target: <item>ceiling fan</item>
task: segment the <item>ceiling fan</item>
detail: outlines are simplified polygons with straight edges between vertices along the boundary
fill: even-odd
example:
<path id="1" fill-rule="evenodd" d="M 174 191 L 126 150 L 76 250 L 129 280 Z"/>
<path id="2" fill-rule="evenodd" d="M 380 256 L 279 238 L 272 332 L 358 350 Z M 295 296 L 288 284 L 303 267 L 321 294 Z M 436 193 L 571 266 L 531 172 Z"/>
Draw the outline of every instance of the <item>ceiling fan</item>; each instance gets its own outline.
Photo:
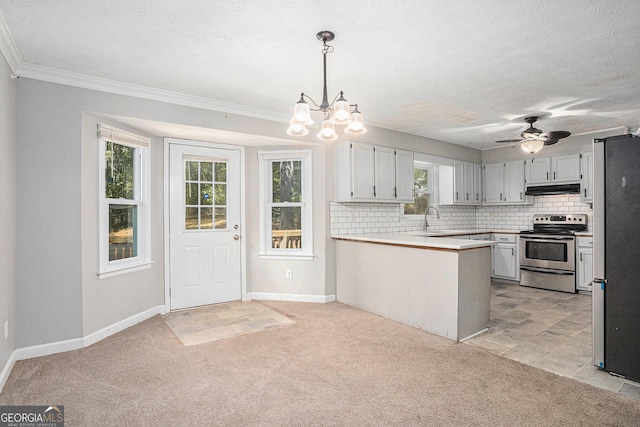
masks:
<path id="1" fill-rule="evenodd" d="M 521 143 L 521 148 L 526 152 L 533 154 L 539 151 L 544 145 L 552 145 L 558 142 L 560 139 L 565 138 L 571 135 L 571 132 L 565 131 L 541 132 L 543 131 L 532 126 L 540 117 L 534 116 L 524 118 L 524 121 L 529 124 L 529 128 L 521 133 L 521 139 L 498 140 L 496 143 Z"/>

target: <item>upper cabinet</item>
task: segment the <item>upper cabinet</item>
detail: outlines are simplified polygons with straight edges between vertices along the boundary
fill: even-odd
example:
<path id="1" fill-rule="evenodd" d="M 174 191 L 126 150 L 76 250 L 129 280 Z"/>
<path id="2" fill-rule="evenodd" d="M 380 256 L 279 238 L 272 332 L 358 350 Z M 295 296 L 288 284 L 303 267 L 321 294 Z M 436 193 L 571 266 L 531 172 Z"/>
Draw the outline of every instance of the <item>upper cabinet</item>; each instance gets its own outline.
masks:
<path id="1" fill-rule="evenodd" d="M 488 205 L 493 204 L 527 204 L 532 202 L 531 198 L 525 195 L 525 161 L 520 160 L 513 161 L 487 164 L 483 165 L 484 185 L 484 204 Z"/>
<path id="2" fill-rule="evenodd" d="M 478 164 L 458 160 L 454 160 L 453 167 L 440 165 L 439 170 L 439 201 L 441 205 L 473 205 L 482 204 L 482 195 L 481 166 Z"/>
<path id="3" fill-rule="evenodd" d="M 544 184 L 551 184 L 574 183 L 580 182 L 580 154 L 565 155 L 540 158 L 534 158 L 526 161 L 526 186 Z"/>
<path id="4" fill-rule="evenodd" d="M 593 203 L 593 152 L 588 152 L 580 154 L 581 168 L 581 191 L 580 198 L 582 202 L 589 203 Z"/>
<path id="5" fill-rule="evenodd" d="M 353 141 L 347 141 L 334 145 L 335 166 L 336 202 L 413 202 L 413 153 L 388 147 Z"/>

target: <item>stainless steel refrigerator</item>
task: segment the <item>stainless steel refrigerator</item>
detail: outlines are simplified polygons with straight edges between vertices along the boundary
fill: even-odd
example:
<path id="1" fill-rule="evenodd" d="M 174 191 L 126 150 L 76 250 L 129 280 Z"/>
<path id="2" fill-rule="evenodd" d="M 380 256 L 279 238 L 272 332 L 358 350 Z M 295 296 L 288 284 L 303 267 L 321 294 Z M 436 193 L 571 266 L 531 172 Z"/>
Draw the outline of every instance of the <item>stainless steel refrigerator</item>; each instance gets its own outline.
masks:
<path id="1" fill-rule="evenodd" d="M 593 271 L 594 275 L 593 290 L 593 363 L 606 371 L 634 380 L 640 380 L 640 137 L 631 134 L 594 140 L 594 194 L 593 204 L 594 226 Z"/>

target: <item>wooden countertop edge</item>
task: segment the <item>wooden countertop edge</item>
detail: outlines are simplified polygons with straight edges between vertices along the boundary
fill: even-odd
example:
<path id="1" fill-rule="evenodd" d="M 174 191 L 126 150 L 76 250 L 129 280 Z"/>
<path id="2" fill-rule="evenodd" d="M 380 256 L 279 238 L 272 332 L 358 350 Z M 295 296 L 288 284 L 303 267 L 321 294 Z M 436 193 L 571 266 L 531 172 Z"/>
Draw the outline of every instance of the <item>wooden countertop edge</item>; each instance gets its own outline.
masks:
<path id="1" fill-rule="evenodd" d="M 394 243 L 378 242 L 366 240 L 353 239 L 343 238 L 334 237 L 335 240 L 338 240 L 350 242 L 372 244 L 391 246 L 411 248 L 436 251 L 454 252 L 458 252 L 478 249 L 488 247 L 489 249 L 492 245 L 485 245 L 468 248 L 455 249 L 449 248 L 444 248 L 429 246 L 420 245 L 402 244 Z"/>

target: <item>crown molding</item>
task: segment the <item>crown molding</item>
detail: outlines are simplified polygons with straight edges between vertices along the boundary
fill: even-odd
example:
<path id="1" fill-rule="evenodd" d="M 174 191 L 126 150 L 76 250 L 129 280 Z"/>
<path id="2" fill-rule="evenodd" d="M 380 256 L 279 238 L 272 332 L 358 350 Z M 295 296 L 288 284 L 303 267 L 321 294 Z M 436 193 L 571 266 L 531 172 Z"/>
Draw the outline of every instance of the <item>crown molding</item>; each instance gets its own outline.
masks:
<path id="1" fill-rule="evenodd" d="M 5 58 L 13 74 L 17 76 L 19 67 L 23 64 L 22 58 L 9 31 L 4 17 L 0 10 L 0 50 Z"/>
<path id="2" fill-rule="evenodd" d="M 289 123 L 290 116 L 285 113 L 226 102 L 213 99 L 132 84 L 36 65 L 24 63 L 21 55 L 13 39 L 1 12 L 0 13 L 0 50 L 5 58 L 12 72 L 16 76 L 81 88 L 157 101 L 178 105 L 261 119 L 285 123 Z"/>

